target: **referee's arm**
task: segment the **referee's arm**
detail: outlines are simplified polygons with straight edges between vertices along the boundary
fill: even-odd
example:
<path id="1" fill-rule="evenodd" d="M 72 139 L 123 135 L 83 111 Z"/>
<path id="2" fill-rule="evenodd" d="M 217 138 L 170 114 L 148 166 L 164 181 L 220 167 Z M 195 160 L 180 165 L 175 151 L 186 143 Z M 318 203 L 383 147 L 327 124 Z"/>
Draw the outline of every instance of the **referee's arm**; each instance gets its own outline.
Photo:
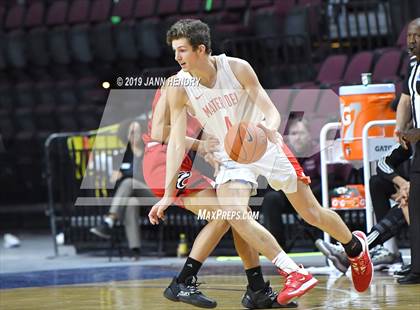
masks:
<path id="1" fill-rule="evenodd" d="M 411 119 L 411 112 L 410 97 L 408 94 L 402 93 L 398 104 L 396 116 L 397 128 L 401 130 L 407 130 L 409 126 L 409 123 Z"/>
<path id="2" fill-rule="evenodd" d="M 412 112 L 411 114 L 410 96 L 404 93 L 402 93 L 398 104 L 396 116 L 396 125 L 395 134 L 398 138 L 399 139 L 399 143 L 407 150 L 407 146 L 406 142 L 402 139 L 401 133 L 409 128 Z"/>

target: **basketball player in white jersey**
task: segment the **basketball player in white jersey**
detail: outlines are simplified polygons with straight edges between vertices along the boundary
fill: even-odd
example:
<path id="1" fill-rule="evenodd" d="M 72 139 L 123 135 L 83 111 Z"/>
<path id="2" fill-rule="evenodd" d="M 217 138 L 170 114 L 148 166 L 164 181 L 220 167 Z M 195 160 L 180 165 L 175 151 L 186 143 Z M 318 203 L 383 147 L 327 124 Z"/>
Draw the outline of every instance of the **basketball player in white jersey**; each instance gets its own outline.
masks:
<path id="1" fill-rule="evenodd" d="M 198 288 L 197 275 L 202 265 L 217 245 L 225 233 L 229 230 L 230 226 L 227 221 L 217 220 L 211 220 L 205 225 L 197 236 L 182 269 L 165 290 L 164 296 L 173 301 L 179 301 L 203 308 L 213 308 L 217 306 L 216 301 L 203 294 Z M 148 133 L 143 135 L 143 139 L 146 145 L 143 166 L 143 171 L 146 183 L 158 197 L 162 197 L 165 190 L 166 143 L 170 132 L 170 122 L 169 109 L 166 98 L 166 91 L 163 86 L 161 90 L 157 91 L 152 104 L 152 115 L 149 125 Z M 277 301 L 277 293 L 272 290 L 269 280 L 265 283 L 260 264 L 258 252 L 247 244 L 233 229 L 232 231 L 235 248 L 243 263 L 248 282 L 246 291 L 242 298 L 242 305 L 248 309 L 296 308 L 298 303 L 292 302 L 281 306 Z M 199 170 L 193 168 L 192 158 L 187 155 L 182 166 L 183 176 L 188 175 L 188 177 L 182 179 L 185 185 L 184 189 L 179 187 L 178 205 L 196 214 L 201 210 L 207 210 L 207 206 L 198 206 L 191 204 L 201 197 L 213 197 L 212 202 L 218 203 L 215 190 L 211 185 L 211 180 L 201 174 Z M 210 152 L 217 141 L 211 137 L 203 137 L 199 140 L 195 139 L 201 130 L 200 124 L 193 117 L 188 117 L 187 125 L 188 141 L 186 151 L 194 150 L 202 156 Z"/>
<path id="2" fill-rule="evenodd" d="M 309 181 L 283 143 L 278 130 L 280 123 L 280 115 L 259 82 L 257 77 L 251 66 L 244 60 L 224 56 L 211 56 L 210 33 L 207 25 L 198 20 L 178 20 L 167 33 L 167 41 L 175 52 L 175 59 L 182 68 L 176 77 L 182 79 L 194 77 L 200 79 L 200 85 L 193 87 L 168 87 L 167 94 L 169 102 L 171 118 L 171 130 L 167 155 L 166 188 L 164 197 L 153 207 L 149 216 L 156 225 L 159 218 L 163 218 L 164 212 L 175 199 L 174 195 L 177 175 L 184 155 L 187 108 L 193 111 L 205 130 L 223 142 L 229 126 L 242 120 L 255 122 L 264 130 L 269 140 L 266 154 L 257 162 L 250 164 L 239 164 L 229 159 L 222 146 L 216 154 L 221 163 L 216 179 L 217 191 L 220 206 L 223 210 L 246 213 L 249 199 L 257 183 L 256 178 L 263 174 L 268 180 L 272 188 L 284 191 L 289 200 L 300 215 L 309 223 L 323 230 L 342 243 L 351 262 L 353 279 L 356 290 L 363 292 L 369 287 L 373 273 L 365 235 L 361 232 L 351 233 L 339 216 L 332 211 L 321 207 L 313 195 L 308 185 Z M 228 222 L 245 241 L 269 259 L 278 267 L 280 274 L 286 277 L 286 282 L 278 297 L 278 303 L 283 304 L 304 294 L 316 285 L 317 280 L 304 269 L 296 265 L 281 248 L 272 235 L 255 220 L 231 218 Z M 177 81 L 172 81 L 175 86 Z"/>

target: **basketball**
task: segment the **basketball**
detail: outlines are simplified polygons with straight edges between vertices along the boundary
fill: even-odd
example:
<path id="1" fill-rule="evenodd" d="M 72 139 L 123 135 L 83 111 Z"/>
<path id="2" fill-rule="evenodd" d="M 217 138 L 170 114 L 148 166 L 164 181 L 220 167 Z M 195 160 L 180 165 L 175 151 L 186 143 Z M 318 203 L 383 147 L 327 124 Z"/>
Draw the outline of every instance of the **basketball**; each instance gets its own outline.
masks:
<path id="1" fill-rule="evenodd" d="M 253 124 L 244 122 L 240 122 L 229 129 L 224 140 L 224 149 L 231 159 L 239 163 L 246 164 L 254 162 L 260 159 L 266 151 L 267 147 L 267 137 L 262 129 Z"/>

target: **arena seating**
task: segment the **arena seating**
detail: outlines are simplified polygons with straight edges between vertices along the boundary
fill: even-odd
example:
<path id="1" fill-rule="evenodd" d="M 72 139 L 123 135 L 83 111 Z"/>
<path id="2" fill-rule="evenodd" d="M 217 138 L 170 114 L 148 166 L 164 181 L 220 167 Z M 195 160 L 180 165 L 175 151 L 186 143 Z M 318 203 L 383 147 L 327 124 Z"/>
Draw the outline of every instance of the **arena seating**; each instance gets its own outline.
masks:
<path id="1" fill-rule="evenodd" d="M 331 55 L 326 58 L 322 64 L 315 81 L 310 81 L 297 83 L 293 84 L 293 88 L 315 88 L 319 87 L 324 88 L 328 88 L 328 86 L 336 83 L 341 80 L 348 61 L 347 55 Z"/>
<path id="2" fill-rule="evenodd" d="M 149 73 L 157 67 L 166 72 L 173 72 L 173 52 L 166 46 L 164 34 L 168 26 L 178 18 L 193 17 L 203 18 L 212 27 L 214 38 L 213 46 L 214 53 L 226 52 L 232 56 L 246 58 L 253 66 L 265 88 L 332 88 L 336 91 L 341 84 L 359 83 L 361 72 L 373 72 L 374 82 L 395 82 L 399 93 L 407 64 L 405 35 L 406 27 L 401 29 L 411 17 L 406 15 L 406 11 L 400 16 L 386 16 L 391 22 L 376 39 L 374 34 L 354 33 L 350 38 L 333 36 L 332 30 L 336 28 L 344 4 L 337 3 L 330 7 L 326 1 L 290 0 L 244 0 L 238 1 L 216 0 L 210 2 L 203 0 L 59 0 L 55 1 L 39 0 L 13 1 L 0 1 L 0 130 L 7 155 L 13 154 L 12 159 L 20 172 L 29 167 L 28 162 L 34 162 L 34 172 L 26 175 L 35 177 L 24 181 L 29 191 L 27 197 L 41 193 L 42 199 L 46 200 L 45 189 L 35 191 L 36 185 L 44 186 L 41 181 L 42 142 L 49 133 L 93 129 L 98 126 L 108 93 L 101 88 L 101 81 L 114 79 L 118 75 Z M 326 111 L 330 108 L 320 97 L 312 103 L 313 111 Z M 22 150 L 34 144 L 36 148 L 30 160 Z M 295 105 L 295 99 L 292 91 L 287 97 L 287 107 Z M 394 0 L 378 1 L 378 8 L 388 1 L 394 6 Z M 406 0 L 397 2 L 404 8 Z M 144 111 L 147 111 L 149 103 L 144 103 Z M 359 9 L 353 0 L 353 10 Z M 386 67 L 391 62 L 396 65 Z"/>

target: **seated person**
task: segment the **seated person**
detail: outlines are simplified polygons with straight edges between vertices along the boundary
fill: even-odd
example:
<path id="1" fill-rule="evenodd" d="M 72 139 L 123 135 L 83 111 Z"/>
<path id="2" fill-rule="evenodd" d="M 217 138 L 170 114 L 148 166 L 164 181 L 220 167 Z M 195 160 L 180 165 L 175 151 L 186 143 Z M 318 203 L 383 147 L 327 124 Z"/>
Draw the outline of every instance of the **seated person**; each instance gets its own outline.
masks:
<path id="1" fill-rule="evenodd" d="M 400 144 L 396 144 L 389 153 L 379 160 L 377 168 L 377 175 L 371 177 L 370 181 L 370 192 L 377 222 L 367 236 L 372 262 L 376 270 L 386 268 L 391 264 L 401 262 L 401 257 L 397 249 L 395 253 L 380 245 L 398 234 L 402 227 L 409 223 L 408 210 L 408 194 L 410 184 L 408 180 L 410 159 L 412 152 L 410 148 L 406 150 Z M 349 263 L 343 249 L 340 245 L 334 245 L 319 239 L 316 243 L 317 248 L 332 261 L 334 266 L 339 270 L 345 273 L 349 267 Z M 395 200 L 398 204 L 391 208 L 390 199 Z M 407 275 L 409 271 L 409 267 L 404 270 Z"/>
<path id="2" fill-rule="evenodd" d="M 311 136 L 308 121 L 304 118 L 298 116 L 290 119 L 286 127 L 285 134 L 286 142 L 302 167 L 306 175 L 311 178 L 311 182 L 310 186 L 315 196 L 320 203 L 322 199 L 320 164 L 320 152 L 315 152 L 315 143 Z M 262 212 L 264 216 L 264 225 L 273 235 L 282 246 L 286 244 L 284 229 L 282 222 L 282 214 L 287 213 L 292 213 L 296 212 L 286 197 L 282 192 L 273 191 L 269 186 L 264 194 L 264 199 L 262 205 Z M 338 172 L 339 168 L 344 168 L 343 165 L 337 165 L 336 173 L 329 173 L 329 183 L 332 188 L 344 185 L 346 180 L 341 180 L 342 176 Z M 347 164 L 344 170 L 348 170 L 349 166 Z"/>
<path id="3" fill-rule="evenodd" d="M 144 122 L 138 119 L 135 119 L 121 123 L 118 131 L 118 135 L 122 142 L 129 143 L 120 170 L 114 170 L 111 182 L 116 182 L 116 191 L 111 204 L 108 214 L 105 216 L 102 224 L 96 227 L 92 227 L 89 231 L 100 237 L 108 239 L 111 237 L 111 229 L 117 220 L 121 222 L 124 226 L 129 248 L 131 251 L 134 259 L 138 259 L 140 252 L 139 205 L 135 197 L 155 197 L 144 182 L 142 171 L 142 166 L 144 146 L 141 136 L 144 131 L 143 126 Z M 127 165 L 129 169 L 124 169 Z"/>

